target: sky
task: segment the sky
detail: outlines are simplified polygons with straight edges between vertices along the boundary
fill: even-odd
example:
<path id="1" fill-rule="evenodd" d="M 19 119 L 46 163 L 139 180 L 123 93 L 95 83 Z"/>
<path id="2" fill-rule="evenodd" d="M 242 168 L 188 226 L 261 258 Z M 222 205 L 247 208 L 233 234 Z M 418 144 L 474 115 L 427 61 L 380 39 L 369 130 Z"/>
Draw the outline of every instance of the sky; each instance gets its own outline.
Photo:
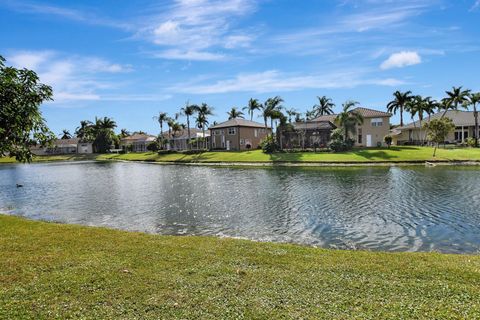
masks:
<path id="1" fill-rule="evenodd" d="M 439 99 L 453 86 L 461 86 L 480 92 L 480 0 L 252 0 L 138 0 L 68 1 L 0 0 L 0 54 L 6 58 L 8 65 L 35 70 L 43 83 L 51 85 L 54 91 L 54 101 L 42 104 L 42 112 L 50 128 L 58 135 L 64 128 L 73 133 L 81 120 L 107 116 L 113 118 L 120 128 L 158 134 L 159 126 L 153 117 L 161 111 L 173 116 L 186 103 L 207 103 L 215 109 L 210 122 L 227 120 L 226 112 L 233 107 L 244 107 L 250 97 L 262 101 L 279 94 L 284 100 L 283 107 L 304 112 L 317 102 L 317 96 L 328 95 L 334 102 L 337 113 L 345 100 L 356 100 L 362 106 L 384 111 L 395 90 L 410 90 L 414 93 Z M 399 118 L 396 114 L 390 122 L 398 124 Z M 263 121 L 256 115 L 254 120 Z"/>

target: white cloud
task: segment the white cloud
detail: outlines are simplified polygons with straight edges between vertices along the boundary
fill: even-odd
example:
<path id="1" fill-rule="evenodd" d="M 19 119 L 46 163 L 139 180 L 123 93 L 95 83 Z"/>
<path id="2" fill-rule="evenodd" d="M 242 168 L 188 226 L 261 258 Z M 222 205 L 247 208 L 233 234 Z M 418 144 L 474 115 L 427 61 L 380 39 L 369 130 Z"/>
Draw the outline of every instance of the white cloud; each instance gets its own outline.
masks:
<path id="1" fill-rule="evenodd" d="M 147 24 L 138 31 L 137 37 L 145 38 L 157 45 L 165 48 L 164 52 L 154 56 L 169 59 L 200 60 L 223 60 L 225 55 L 211 52 L 220 48 L 232 49 L 242 47 L 248 47 L 253 38 L 238 30 L 233 27 L 235 20 L 255 10 L 254 0 L 176 0 L 173 5 L 160 7 L 154 10 L 162 10 L 161 14 L 145 19 Z"/>
<path id="2" fill-rule="evenodd" d="M 384 70 L 394 68 L 401 68 L 407 66 L 415 65 L 421 63 L 421 57 L 417 52 L 413 51 L 403 51 L 391 54 L 390 57 L 381 64 L 380 68 Z"/>
<path id="3" fill-rule="evenodd" d="M 480 0 L 476 0 L 475 2 L 470 9 L 470 11 L 473 11 L 479 8 L 480 6 Z"/>
<path id="4" fill-rule="evenodd" d="M 7 56 L 7 63 L 19 68 L 27 68 L 36 71 L 39 76 L 41 82 L 52 86 L 54 93 L 55 104 L 60 102 L 73 101 L 80 101 L 103 100 L 102 96 L 99 92 L 106 89 L 110 89 L 116 86 L 116 82 L 109 78 L 107 75 L 122 72 L 128 72 L 132 70 L 132 66 L 112 63 L 104 59 L 96 57 L 87 57 L 75 55 L 68 56 L 59 52 L 51 51 L 19 51 Z"/>
<path id="5" fill-rule="evenodd" d="M 362 72 L 350 71 L 338 71 L 323 75 L 300 75 L 284 73 L 277 70 L 268 70 L 268 71 L 256 73 L 240 74 L 233 78 L 218 81 L 210 84 L 188 83 L 178 84 L 167 89 L 174 92 L 193 94 L 217 94 L 235 92 L 253 92 L 257 93 L 274 92 L 281 92 L 308 89 L 337 88 L 349 88 L 361 85 L 371 85 L 394 86 L 404 83 L 403 81 L 395 79 L 378 79 L 366 78 Z"/>

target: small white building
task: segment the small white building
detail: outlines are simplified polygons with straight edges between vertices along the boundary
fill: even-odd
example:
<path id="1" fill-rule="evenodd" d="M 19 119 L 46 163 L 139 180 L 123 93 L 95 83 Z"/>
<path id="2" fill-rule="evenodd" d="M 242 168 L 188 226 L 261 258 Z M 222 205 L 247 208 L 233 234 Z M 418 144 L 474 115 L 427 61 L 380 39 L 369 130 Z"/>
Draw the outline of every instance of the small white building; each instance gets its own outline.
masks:
<path id="1" fill-rule="evenodd" d="M 156 136 L 144 134 L 133 134 L 133 135 L 123 138 L 120 141 L 120 148 L 126 150 L 134 152 L 144 152 L 148 151 L 147 146 L 151 143 L 156 141 Z"/>
<path id="2" fill-rule="evenodd" d="M 89 154 L 93 153 L 93 144 L 90 142 L 80 142 L 80 138 L 72 138 L 70 139 L 58 139 L 54 141 L 51 146 L 47 146 L 43 147 L 39 146 L 32 146 L 30 149 L 33 154 L 38 155 L 47 155 L 70 154 Z"/>

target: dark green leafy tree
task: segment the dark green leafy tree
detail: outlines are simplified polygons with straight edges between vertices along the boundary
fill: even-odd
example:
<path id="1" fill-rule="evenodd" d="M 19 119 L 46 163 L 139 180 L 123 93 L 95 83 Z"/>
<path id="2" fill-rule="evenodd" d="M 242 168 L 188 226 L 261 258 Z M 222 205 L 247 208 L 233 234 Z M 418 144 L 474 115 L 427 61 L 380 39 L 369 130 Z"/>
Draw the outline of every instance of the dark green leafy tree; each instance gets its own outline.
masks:
<path id="1" fill-rule="evenodd" d="M 261 110 L 262 108 L 262 104 L 256 99 L 250 98 L 250 99 L 247 106 L 242 109 L 247 111 L 247 112 L 250 116 L 250 120 L 253 121 L 254 112 L 257 110 Z"/>
<path id="2" fill-rule="evenodd" d="M 226 114 L 229 116 L 228 120 L 230 120 L 234 119 L 239 118 L 243 119 L 244 117 L 244 113 L 237 108 L 236 107 L 232 107 L 231 110 Z"/>
<path id="3" fill-rule="evenodd" d="M 102 118 L 96 118 L 93 127 L 95 139 L 93 143 L 94 148 L 97 153 L 104 153 L 110 150 L 111 146 L 116 143 L 118 143 L 118 138 L 115 134 L 114 130 L 117 126 L 114 120 L 107 117 Z"/>
<path id="4" fill-rule="evenodd" d="M 445 139 L 446 139 L 447 135 L 455 129 L 455 124 L 454 126 L 452 119 L 444 117 L 439 119 L 434 119 L 424 124 L 424 127 L 428 132 L 427 138 L 436 145 L 435 146 L 433 154 L 433 157 L 435 157 L 437 148 L 440 143 L 444 143 Z"/>
<path id="5" fill-rule="evenodd" d="M 76 128 L 75 133 L 76 137 L 80 139 L 83 142 L 93 142 L 95 138 L 94 133 L 94 127 L 92 122 L 87 120 L 83 120 L 80 122 L 80 126 Z"/>
<path id="6" fill-rule="evenodd" d="M 39 78 L 34 71 L 26 69 L 19 69 L 5 66 L 5 59 L 0 55 L 0 156 L 11 156 L 15 157 L 17 161 L 28 162 L 32 160 L 32 154 L 29 147 L 35 142 L 43 146 L 47 145 L 56 137 L 48 128 L 40 110 L 40 106 L 43 102 L 51 100 L 53 95 L 51 87 L 39 82 Z"/>
<path id="7" fill-rule="evenodd" d="M 280 96 L 276 96 L 272 98 L 268 98 L 264 104 L 263 103 L 262 115 L 264 119 L 266 129 L 267 127 L 267 119 L 271 118 L 270 119 L 272 132 L 273 132 L 273 121 L 276 117 L 278 115 L 277 111 L 279 111 L 282 109 L 282 105 L 281 105 L 284 101 Z"/>
<path id="8" fill-rule="evenodd" d="M 458 110 L 460 106 L 465 109 L 468 103 L 468 98 L 470 94 L 470 90 L 463 90 L 461 86 L 459 87 L 452 87 L 452 91 L 446 91 L 446 97 L 442 101 L 441 107 L 444 111 L 442 115 L 442 119 L 445 116 L 448 110 Z"/>
<path id="9" fill-rule="evenodd" d="M 363 116 L 359 113 L 351 109 L 359 103 L 355 101 L 346 101 L 342 106 L 342 111 L 336 118 L 336 122 L 343 130 L 343 136 L 345 143 L 349 138 L 349 133 L 355 134 L 357 125 L 362 125 L 364 120 Z"/>
<path id="10" fill-rule="evenodd" d="M 208 116 L 213 115 L 213 108 L 209 106 L 205 103 L 203 103 L 199 106 L 197 106 L 197 113 L 196 124 L 198 128 L 202 129 L 202 136 L 205 149 L 206 147 L 205 131 L 206 125 L 207 127 L 209 123 L 208 119 Z"/>

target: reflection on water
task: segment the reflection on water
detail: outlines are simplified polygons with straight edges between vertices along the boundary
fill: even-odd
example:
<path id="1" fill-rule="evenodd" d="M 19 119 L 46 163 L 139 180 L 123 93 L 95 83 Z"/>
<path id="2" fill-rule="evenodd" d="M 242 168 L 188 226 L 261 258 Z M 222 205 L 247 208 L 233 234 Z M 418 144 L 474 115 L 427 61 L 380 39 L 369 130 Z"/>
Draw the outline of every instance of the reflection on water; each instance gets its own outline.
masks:
<path id="1" fill-rule="evenodd" d="M 38 219 L 142 231 L 165 234 L 220 235 L 272 241 L 285 241 L 334 248 L 349 248 L 398 251 L 478 252 L 480 248 L 480 169 L 468 167 L 453 167 L 303 168 L 242 169 L 126 163 L 54 163 L 56 164 L 0 165 L 0 211 Z M 16 189 L 16 183 L 22 183 L 25 187 Z"/>

